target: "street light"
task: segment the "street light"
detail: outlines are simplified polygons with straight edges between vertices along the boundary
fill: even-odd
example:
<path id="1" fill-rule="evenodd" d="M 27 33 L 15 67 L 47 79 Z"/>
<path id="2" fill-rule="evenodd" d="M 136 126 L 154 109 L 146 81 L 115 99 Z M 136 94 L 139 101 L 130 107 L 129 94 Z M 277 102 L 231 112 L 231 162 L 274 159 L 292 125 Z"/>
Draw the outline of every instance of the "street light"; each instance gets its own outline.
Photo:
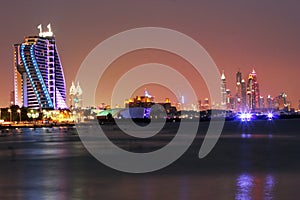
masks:
<path id="1" fill-rule="evenodd" d="M 12 120 L 12 110 L 10 109 L 8 109 L 8 111 L 10 114 L 10 123 Z"/>
<path id="2" fill-rule="evenodd" d="M 39 113 L 38 112 L 34 112 L 32 109 L 31 111 L 27 113 L 27 115 L 28 117 L 33 119 L 34 121 L 35 124 L 35 119 L 39 117 Z"/>
<path id="3" fill-rule="evenodd" d="M 19 114 L 19 120 L 21 124 L 21 110 L 19 108 L 17 111 Z"/>

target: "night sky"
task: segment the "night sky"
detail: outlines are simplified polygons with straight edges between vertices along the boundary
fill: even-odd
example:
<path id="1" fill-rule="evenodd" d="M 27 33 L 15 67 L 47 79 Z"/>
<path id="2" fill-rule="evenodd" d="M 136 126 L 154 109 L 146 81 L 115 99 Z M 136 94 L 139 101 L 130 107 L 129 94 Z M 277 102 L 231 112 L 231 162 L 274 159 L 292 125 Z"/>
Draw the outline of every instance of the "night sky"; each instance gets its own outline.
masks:
<path id="1" fill-rule="evenodd" d="M 146 0 L 92 1 L 61 1 L 57 0 L 45 1 L 36 0 L 18 1 L 10 1 L 1 1 L 0 16 L 1 31 L 0 44 L 0 65 L 1 69 L 0 78 L 0 106 L 7 106 L 9 102 L 9 94 L 13 87 L 13 44 L 22 42 L 25 36 L 38 34 L 37 25 L 42 24 L 45 28 L 48 23 L 52 23 L 52 28 L 56 36 L 57 46 L 63 66 L 68 90 L 75 77 L 77 71 L 84 59 L 93 48 L 102 41 L 115 34 L 133 28 L 150 26 L 170 28 L 188 35 L 197 41 L 206 49 L 221 71 L 224 69 L 229 88 L 234 91 L 235 72 L 240 68 L 244 79 L 255 68 L 260 86 L 262 96 L 270 94 L 274 97 L 285 90 L 294 107 L 298 107 L 298 101 L 300 97 L 299 86 L 300 64 L 300 2 L 296 0 L 281 1 L 277 0 L 254 1 L 199 1 L 171 0 L 167 1 L 157 0 L 150 1 Z M 115 80 L 110 80 L 110 76 L 120 73 L 120 70 L 138 63 L 158 61 L 175 67 L 189 65 L 174 55 L 169 55 L 156 51 L 147 50 L 147 51 L 134 52 L 123 56 L 111 65 L 104 86 L 99 83 L 97 103 L 104 102 L 108 103 L 107 94 L 111 88 L 105 85 L 113 85 Z M 155 87 L 147 86 L 153 95 L 161 99 L 168 95 L 172 97 L 165 88 L 159 89 Z M 197 80 L 190 80 L 198 83 L 198 89 L 202 91 L 199 98 L 203 99 L 207 96 L 204 83 Z"/>

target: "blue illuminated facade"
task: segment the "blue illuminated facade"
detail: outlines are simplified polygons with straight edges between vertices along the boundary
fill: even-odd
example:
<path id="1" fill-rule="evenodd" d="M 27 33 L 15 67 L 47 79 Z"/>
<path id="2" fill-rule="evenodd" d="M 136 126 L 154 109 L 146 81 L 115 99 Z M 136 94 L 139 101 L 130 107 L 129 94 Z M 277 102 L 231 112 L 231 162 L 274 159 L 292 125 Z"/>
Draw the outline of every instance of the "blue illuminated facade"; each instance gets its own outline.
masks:
<path id="1" fill-rule="evenodd" d="M 67 108 L 66 103 L 66 88 L 63 70 L 57 50 L 54 35 L 46 35 L 40 34 L 40 36 L 32 36 L 26 37 L 24 43 L 14 45 L 15 51 L 15 76 L 14 74 L 15 82 L 14 81 L 15 89 L 15 104 L 17 105 L 35 109 L 62 109 Z"/>

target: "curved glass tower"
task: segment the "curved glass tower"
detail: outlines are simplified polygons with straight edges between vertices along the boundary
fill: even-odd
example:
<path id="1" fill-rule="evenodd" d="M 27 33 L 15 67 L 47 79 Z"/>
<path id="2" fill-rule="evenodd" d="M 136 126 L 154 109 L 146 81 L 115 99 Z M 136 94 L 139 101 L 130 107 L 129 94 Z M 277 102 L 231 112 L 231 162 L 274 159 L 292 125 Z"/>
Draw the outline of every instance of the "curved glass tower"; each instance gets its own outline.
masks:
<path id="1" fill-rule="evenodd" d="M 51 27 L 49 23 L 48 28 L 48 32 L 42 32 L 42 28 L 40 24 L 39 28 L 40 32 L 39 36 L 32 36 L 26 37 L 23 43 L 14 45 L 14 59 L 15 67 L 14 73 L 15 104 L 17 105 L 35 109 L 41 109 L 48 108 L 52 109 L 67 108 L 66 103 L 66 88 L 63 70 L 55 43 L 55 39 L 51 31 Z"/>

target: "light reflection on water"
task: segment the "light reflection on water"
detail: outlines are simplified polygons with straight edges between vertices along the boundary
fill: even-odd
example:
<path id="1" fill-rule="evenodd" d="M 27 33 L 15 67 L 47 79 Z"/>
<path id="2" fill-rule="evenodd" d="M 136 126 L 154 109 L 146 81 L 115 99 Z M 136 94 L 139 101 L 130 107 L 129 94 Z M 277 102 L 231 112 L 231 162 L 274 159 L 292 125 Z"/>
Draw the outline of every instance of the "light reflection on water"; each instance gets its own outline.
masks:
<path id="1" fill-rule="evenodd" d="M 247 174 L 242 174 L 237 178 L 236 183 L 237 181 L 237 187 L 236 200 L 248 200 L 252 199 L 252 195 L 253 183 L 253 177 L 251 175 Z"/>
<path id="2" fill-rule="evenodd" d="M 264 199 L 269 200 L 274 199 L 273 193 L 276 181 L 275 183 L 275 179 L 274 176 L 273 176 L 269 174 L 269 175 L 266 176 L 265 181 L 264 191 L 265 197 Z"/>
<path id="3" fill-rule="evenodd" d="M 247 131 L 242 134 L 236 134 L 229 131 L 221 138 L 213 152 L 206 158 L 202 160 L 197 159 L 197 152 L 190 153 L 181 163 L 161 172 L 142 175 L 136 175 L 117 173 L 102 165 L 88 154 L 72 129 L 62 128 L 48 128 L 50 129 L 14 130 L 4 130 L 2 134 L 9 134 L 9 136 L 0 138 L 0 199 L 102 199 L 178 199 L 182 200 L 197 199 L 234 199 L 238 200 L 267 199 L 294 199 L 299 193 L 297 188 L 300 180 L 299 169 L 290 169 L 300 166 L 300 138 L 297 133 L 290 130 L 289 134 L 267 131 L 263 135 L 261 132 Z M 15 154 L 15 161 L 10 160 L 13 149 Z M 201 145 L 197 144 L 198 151 Z"/>
<path id="4" fill-rule="evenodd" d="M 275 185 L 275 179 L 273 175 L 269 174 L 265 176 L 261 175 L 255 175 L 257 176 L 247 173 L 242 173 L 237 177 L 236 181 L 236 185 L 237 189 L 235 199 L 238 200 L 243 200 L 262 199 L 269 200 L 274 199 L 273 192 Z"/>

